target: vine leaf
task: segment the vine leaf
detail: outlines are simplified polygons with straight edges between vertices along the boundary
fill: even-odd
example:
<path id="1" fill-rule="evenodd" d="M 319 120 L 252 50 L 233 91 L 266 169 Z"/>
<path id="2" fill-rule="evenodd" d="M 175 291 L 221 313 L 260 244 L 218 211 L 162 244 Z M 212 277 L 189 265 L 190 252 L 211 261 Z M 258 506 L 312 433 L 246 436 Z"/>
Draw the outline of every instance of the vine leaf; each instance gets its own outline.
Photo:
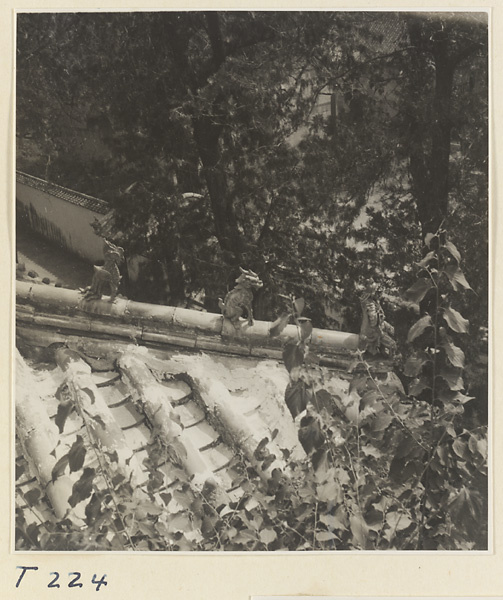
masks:
<path id="1" fill-rule="evenodd" d="M 320 501 L 334 504 L 335 503 L 340 501 L 340 497 L 342 491 L 338 482 L 333 479 L 332 480 L 322 484 L 318 485 L 316 493 L 317 497 Z"/>
<path id="2" fill-rule="evenodd" d="M 488 450 L 488 444 L 486 439 L 481 439 L 477 440 L 477 449 L 480 454 L 484 459 L 485 460 L 487 460 Z"/>
<path id="3" fill-rule="evenodd" d="M 60 458 L 55 465 L 52 470 L 51 477 L 53 482 L 61 476 L 62 476 L 69 462 L 69 458 L 68 454 L 66 454 Z"/>
<path id="4" fill-rule="evenodd" d="M 455 369 L 446 367 L 441 371 L 439 375 L 446 381 L 448 385 L 450 390 L 455 391 L 459 391 L 464 389 L 464 385 L 462 377 L 458 369 Z"/>
<path id="5" fill-rule="evenodd" d="M 302 313 L 305 307 L 305 302 L 303 298 L 297 298 L 293 303 L 294 310 L 296 316 L 300 316 Z"/>
<path id="6" fill-rule="evenodd" d="M 149 480 L 147 486 L 148 491 L 152 493 L 156 492 L 163 487 L 164 483 L 164 476 L 162 472 L 157 470 L 149 473 Z M 117 459 L 115 462 L 118 462 L 118 456 Z"/>
<path id="7" fill-rule="evenodd" d="M 91 401 L 91 404 L 94 404 L 95 400 L 95 396 L 94 391 L 87 387 L 83 387 L 85 388 L 82 388 L 82 391 L 88 395 Z"/>
<path id="8" fill-rule="evenodd" d="M 371 456 L 375 458 L 375 459 L 379 459 L 383 456 L 382 452 L 370 444 L 366 444 L 368 445 L 364 445 L 360 448 L 365 456 Z"/>
<path id="9" fill-rule="evenodd" d="M 468 446 L 466 442 L 458 438 L 453 442 L 452 447 L 455 453 L 461 458 L 466 458 L 467 450 Z"/>
<path id="10" fill-rule="evenodd" d="M 368 527 L 366 523 L 361 515 L 351 515 L 349 518 L 351 531 L 354 539 L 360 547 L 365 548 L 369 531 Z"/>
<path id="11" fill-rule="evenodd" d="M 418 449 L 417 442 L 409 435 L 404 435 L 401 441 L 398 445 L 395 454 L 395 458 L 407 458 L 414 455 Z"/>
<path id="12" fill-rule="evenodd" d="M 70 470 L 70 472 L 74 472 L 80 470 L 83 466 L 86 454 L 86 450 L 82 436 L 78 435 L 76 440 L 70 449 L 68 455 Z"/>
<path id="13" fill-rule="evenodd" d="M 165 505 L 168 506 L 172 499 L 172 495 L 169 493 L 162 493 L 161 491 L 160 495 Z M 192 508 L 193 512 L 199 517 L 201 513 L 196 510 L 196 508 Z M 202 506 L 202 502 L 201 500 L 201 504 Z"/>
<path id="14" fill-rule="evenodd" d="M 313 404 L 315 409 L 319 414 L 324 409 L 330 413 L 336 409 L 340 403 L 337 402 L 337 399 L 332 396 L 326 389 L 320 389 L 315 392 L 313 399 Z"/>
<path id="15" fill-rule="evenodd" d="M 163 508 L 157 504 L 153 502 L 146 501 L 138 504 L 138 510 L 144 511 L 147 514 L 153 516 L 158 516 L 163 512 Z"/>
<path id="16" fill-rule="evenodd" d="M 312 333 L 313 329 L 313 326 L 310 320 L 306 318 L 300 318 L 298 319 L 299 323 L 301 338 L 301 340 L 304 341 L 308 338 L 309 338 Z"/>
<path id="17" fill-rule="evenodd" d="M 386 521 L 389 526 L 395 531 L 401 531 L 409 527 L 413 521 L 405 514 L 394 511 L 386 514 Z"/>
<path id="18" fill-rule="evenodd" d="M 267 456 L 263 462 L 261 467 L 263 471 L 265 471 L 277 460 L 275 455 L 271 453 Z"/>
<path id="19" fill-rule="evenodd" d="M 361 398 L 359 395 L 355 395 L 354 399 L 352 401 L 345 410 L 345 415 L 350 422 L 354 425 L 358 425 L 359 420 L 360 404 Z"/>
<path id="20" fill-rule="evenodd" d="M 288 323 L 291 316 L 291 312 L 284 312 L 274 321 L 270 328 L 269 333 L 270 337 L 275 337 L 279 335 L 284 330 Z"/>
<path id="21" fill-rule="evenodd" d="M 452 242 L 448 241 L 447 241 L 444 246 L 444 247 L 453 257 L 458 263 L 461 261 L 461 257 L 460 253 L 456 247 Z"/>
<path id="22" fill-rule="evenodd" d="M 269 438 L 268 437 L 264 437 L 259 443 L 257 447 L 254 452 L 254 458 L 257 460 L 263 460 L 262 453 L 265 448 L 269 442 Z"/>
<path id="23" fill-rule="evenodd" d="M 75 409 L 72 399 L 67 401 L 61 401 L 58 406 L 57 413 L 55 419 L 55 423 L 57 426 L 60 434 L 63 433 L 66 421 L 69 416 Z"/>
<path id="24" fill-rule="evenodd" d="M 453 366 L 456 367 L 463 368 L 464 364 L 465 356 L 463 351 L 459 348 L 449 341 L 446 341 L 440 345 L 445 351 L 448 359 Z"/>
<path id="25" fill-rule="evenodd" d="M 112 480 L 111 480 L 114 487 L 118 487 L 120 484 L 124 482 L 126 478 L 125 477 L 123 474 L 119 473 L 118 473 L 112 477 Z"/>
<path id="26" fill-rule="evenodd" d="M 89 467 L 84 469 L 83 473 L 79 480 L 75 482 L 72 488 L 72 493 L 68 501 L 71 507 L 75 507 L 80 502 L 91 496 L 93 488 L 93 482 L 95 475 L 95 469 Z"/>
<path id="27" fill-rule="evenodd" d="M 100 515 L 101 513 L 101 501 L 99 497 L 94 493 L 89 503 L 86 505 L 85 510 L 86 521 L 88 525 L 92 525 Z"/>
<path id="28" fill-rule="evenodd" d="M 57 400 L 61 402 L 62 401 L 64 401 L 65 396 L 68 392 L 68 386 L 66 382 L 63 382 L 58 388 L 55 393 L 54 395 Z"/>
<path id="29" fill-rule="evenodd" d="M 364 393 L 368 388 L 368 382 L 367 377 L 363 374 L 358 374 L 351 379 L 349 388 L 348 393 L 351 394 L 351 392 L 355 391 L 359 394 Z"/>
<path id="30" fill-rule="evenodd" d="M 346 528 L 344 524 L 335 516 L 330 514 L 321 515 L 319 520 L 326 525 L 329 530 L 345 530 Z"/>
<path id="31" fill-rule="evenodd" d="M 288 408 L 294 419 L 298 415 L 305 410 L 307 406 L 308 396 L 304 382 L 299 380 L 300 381 L 288 383 L 285 393 L 285 401 Z"/>
<path id="32" fill-rule="evenodd" d="M 328 472 L 330 467 L 329 462 L 329 456 L 327 450 L 322 448 L 313 454 L 312 459 L 313 469 L 314 467 L 316 481 L 326 481 Z"/>
<path id="33" fill-rule="evenodd" d="M 407 290 L 404 294 L 405 299 L 413 303 L 418 304 L 425 296 L 429 290 L 433 288 L 433 284 L 430 279 L 420 278 Z"/>
<path id="34" fill-rule="evenodd" d="M 451 329 L 458 333 L 467 333 L 469 326 L 469 321 L 463 317 L 460 313 L 453 308 L 449 307 L 444 310 L 444 318 Z"/>
<path id="35" fill-rule="evenodd" d="M 408 377 L 417 377 L 428 360 L 427 356 L 423 353 L 422 355 L 413 355 L 408 358 L 404 366 L 404 374 Z"/>
<path id="36" fill-rule="evenodd" d="M 327 531 L 318 531 L 315 536 L 317 541 L 321 542 L 325 542 L 334 540 L 339 538 L 333 532 Z"/>
<path id="37" fill-rule="evenodd" d="M 465 404 L 470 401 L 475 399 L 475 397 L 466 395 L 458 391 L 454 397 L 454 400 L 460 403 L 461 404 Z"/>
<path id="38" fill-rule="evenodd" d="M 260 540 L 266 545 L 270 544 L 271 543 L 277 539 L 277 533 L 272 529 L 268 528 L 260 531 Z"/>
<path id="39" fill-rule="evenodd" d="M 298 438 L 306 453 L 309 454 L 314 450 L 318 449 L 324 444 L 325 438 L 320 426 L 319 421 L 310 415 L 302 417 L 300 424 L 300 428 L 298 434 Z"/>
<path id="40" fill-rule="evenodd" d="M 304 360 L 304 348 L 303 344 L 299 344 L 295 342 L 290 342 L 285 345 L 283 352 L 283 360 L 286 367 L 290 373 L 294 367 L 299 367 L 303 364 Z"/>
<path id="41" fill-rule="evenodd" d="M 350 373 L 353 373 L 360 365 L 365 366 L 365 362 L 358 358 L 357 358 L 352 361 L 347 370 L 349 374 Z"/>
<path id="42" fill-rule="evenodd" d="M 98 423 L 103 430 L 106 430 L 106 425 L 103 419 L 100 415 L 89 415 L 92 420 Z"/>
<path id="43" fill-rule="evenodd" d="M 421 377 L 416 380 L 410 385 L 409 390 L 409 394 L 416 397 L 420 394 L 427 389 L 431 389 L 431 382 L 425 377 Z"/>
<path id="44" fill-rule="evenodd" d="M 408 333 L 407 340 L 409 342 L 411 342 L 423 333 L 428 327 L 432 326 L 432 321 L 430 315 L 426 315 L 418 320 L 410 329 Z"/>
<path id="45" fill-rule="evenodd" d="M 466 279 L 461 269 L 456 265 L 448 265 L 443 271 L 447 277 L 451 285 L 456 292 L 463 288 L 466 289 L 472 289 L 470 285 Z"/>
<path id="46" fill-rule="evenodd" d="M 360 405 L 362 410 L 368 407 L 374 408 L 375 404 L 381 397 L 381 393 L 376 389 L 372 389 L 365 392 L 361 397 Z"/>
<path id="47" fill-rule="evenodd" d="M 371 427 L 372 431 L 377 432 L 386 430 L 393 420 L 393 418 L 390 414 L 382 413 L 381 414 L 377 414 L 371 423 Z"/>
<path id="48" fill-rule="evenodd" d="M 476 491 L 470 490 L 464 485 L 449 505 L 449 510 L 452 517 L 459 527 L 468 532 L 472 536 L 476 535 L 477 531 L 480 526 L 481 514 L 481 502 L 480 497 Z"/>
<path id="49" fill-rule="evenodd" d="M 431 233 L 427 233 L 425 237 L 425 245 L 429 247 L 431 246 L 431 244 L 432 240 L 436 238 L 438 236 L 435 234 Z"/>
<path id="50" fill-rule="evenodd" d="M 431 251 L 426 254 L 422 260 L 417 263 L 419 267 L 423 268 L 428 265 L 431 260 L 437 255 L 434 251 Z"/>
<path id="51" fill-rule="evenodd" d="M 16 481 L 20 479 L 25 472 L 25 465 L 23 464 L 17 464 L 16 462 L 15 469 L 15 479 Z"/>
<path id="52" fill-rule="evenodd" d="M 30 490 L 24 494 L 24 496 L 27 502 L 30 506 L 32 506 L 36 505 L 40 498 L 41 494 L 40 490 L 37 488 L 33 488 L 35 489 Z"/>

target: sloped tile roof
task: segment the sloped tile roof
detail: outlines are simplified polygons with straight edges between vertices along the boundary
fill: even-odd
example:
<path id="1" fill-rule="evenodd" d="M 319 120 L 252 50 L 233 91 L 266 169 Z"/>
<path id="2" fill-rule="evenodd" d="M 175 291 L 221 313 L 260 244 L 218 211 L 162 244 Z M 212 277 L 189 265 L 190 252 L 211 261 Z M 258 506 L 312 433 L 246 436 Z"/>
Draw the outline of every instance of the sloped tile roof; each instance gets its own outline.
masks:
<path id="1" fill-rule="evenodd" d="M 155 460 L 163 481 L 157 484 L 154 506 L 146 502 L 148 510 L 159 511 L 159 523 L 172 550 L 186 550 L 182 543 L 172 543 L 173 534 L 180 530 L 190 542 L 205 544 L 200 524 L 188 523 L 185 510 L 188 494 L 202 499 L 216 510 L 241 502 L 253 504 L 240 483 L 243 471 L 253 468 L 266 483 L 277 472 L 288 478 L 290 467 L 284 456 L 285 449 L 295 461 L 306 457 L 298 438 L 298 425 L 293 419 L 283 398 L 289 377 L 280 358 L 281 350 L 271 341 L 266 324 L 257 322 L 255 331 L 231 339 L 224 331 L 221 315 L 122 301 L 95 300 L 83 305 L 78 292 L 17 281 L 17 323 L 16 404 L 17 458 L 16 501 L 19 508 L 31 506 L 22 513 L 36 522 L 53 514 L 60 519 L 70 519 L 84 531 L 90 517 L 86 503 L 74 490 L 81 490 L 81 471 L 94 474 L 93 489 L 105 491 L 117 481 L 126 480 L 134 486 L 136 496 L 151 484 L 150 463 Z M 349 397 L 349 378 L 340 355 L 348 352 L 343 338 L 331 337 L 322 330 L 315 336 L 331 367 L 325 369 L 326 387 L 342 398 Z M 257 455 L 258 448 L 269 457 L 266 462 Z M 73 452 L 73 466 L 69 464 L 68 453 Z M 350 336 L 346 342 L 350 347 L 356 341 Z M 84 463 L 74 466 L 85 453 Z M 285 330 L 282 343 L 291 335 Z M 125 549 L 116 541 L 115 550 Z"/>
<path id="2" fill-rule="evenodd" d="M 110 342 L 93 339 L 92 357 L 85 355 L 78 341 L 69 338 L 66 348 L 55 351 L 68 356 L 69 362 L 57 355 L 52 365 L 18 355 L 16 400 L 18 421 L 26 407 L 25 396 L 31 396 L 30 408 L 37 406 L 36 421 L 26 428 L 18 427 L 18 465 L 25 463 L 25 474 L 17 482 L 19 502 L 35 489 L 45 490 L 49 499 L 47 504 L 37 503 L 37 509 L 47 513 L 54 509 L 61 518 L 69 507 L 65 502 L 80 475 L 76 473 L 61 472 L 52 483 L 51 476 L 58 462 L 75 444 L 80 436 L 88 450 L 83 468 L 98 470 L 102 467 L 91 449 L 96 442 L 109 453 L 119 448 L 118 463 L 109 475 L 111 480 L 119 473 L 133 480 L 136 485 L 147 485 L 149 474 L 145 464 L 157 439 L 169 444 L 176 440 L 184 450 L 174 457 L 168 452 L 160 469 L 165 475 L 165 490 L 176 491 L 179 484 L 176 472 L 181 468 L 189 475 L 194 493 L 203 493 L 208 485 L 213 489 L 214 505 L 220 505 L 222 497 L 235 502 L 243 496 L 243 488 L 234 484 L 240 473 L 234 470 L 237 455 L 243 456 L 247 463 L 261 469 L 254 453 L 262 439 L 269 438 L 265 449 L 276 457 L 262 475 L 267 478 L 275 468 L 287 471 L 281 448 L 287 448 L 298 458 L 303 458 L 304 452 L 297 439 L 295 425 L 282 399 L 287 380 L 286 370 L 277 362 L 211 357 L 205 354 L 158 352 L 120 344 L 111 349 Z M 171 520 L 184 512 L 171 492 L 167 501 L 159 493 L 156 500 Z M 62 431 L 57 432 L 58 406 L 69 399 L 81 407 L 66 419 Z M 107 425 L 107 435 L 115 428 L 112 444 L 89 426 L 92 407 L 92 418 Z M 77 524 L 85 524 L 84 502 L 72 508 L 71 517 Z M 115 370 L 98 371 L 98 351 L 105 362 L 115 357 Z M 35 434 L 50 440 L 42 449 L 32 443 Z M 202 539 L 200 531 L 192 531 L 193 539 Z M 149 407 L 153 397 L 161 402 Z M 92 396 L 92 406 L 85 395 Z"/>

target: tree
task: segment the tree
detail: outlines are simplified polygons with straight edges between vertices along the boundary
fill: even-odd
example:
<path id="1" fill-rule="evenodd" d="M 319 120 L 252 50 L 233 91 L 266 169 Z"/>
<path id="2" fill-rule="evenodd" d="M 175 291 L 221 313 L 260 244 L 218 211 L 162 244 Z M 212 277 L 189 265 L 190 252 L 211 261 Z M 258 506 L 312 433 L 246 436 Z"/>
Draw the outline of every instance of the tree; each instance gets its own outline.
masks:
<path id="1" fill-rule="evenodd" d="M 70 14 L 43 15 L 44 28 L 37 26 L 42 15 L 19 15 L 18 80 L 18 131 L 21 151 L 30 135 L 42 154 L 51 156 L 49 172 L 57 181 L 111 201 L 127 250 L 146 254 L 166 265 L 171 288 L 169 302 L 179 303 L 191 291 L 205 289 L 208 307 L 213 308 L 239 263 L 260 273 L 266 284 L 257 300 L 259 319 L 273 316 L 279 291 L 305 296 L 318 323 L 329 325 L 325 306 L 342 301 L 355 305 L 355 285 L 361 277 L 372 275 L 392 289 L 407 286 L 409 274 L 404 270 L 411 257 L 420 256 L 421 236 L 456 209 L 459 224 L 466 206 L 483 212 L 484 174 L 476 191 L 471 172 L 485 159 L 484 143 L 472 144 L 487 132 L 486 114 L 473 108 L 487 97 L 483 78 L 467 89 L 463 82 L 487 60 L 486 28 L 480 16 L 389 13 L 160 12 L 156 13 Z M 317 101 L 324 94 L 335 94 L 338 114 L 315 116 Z M 205 198 L 184 203 L 182 192 L 200 192 Z M 452 200 L 459 188 L 474 190 L 467 199 Z M 44 177 L 46 159 L 34 165 Z M 450 139 L 461 147 L 453 154 Z M 349 323 L 357 313 L 349 309 Z"/>
<path id="2" fill-rule="evenodd" d="M 340 249 L 336 265 L 346 298 L 352 298 L 355 305 L 353 261 L 357 260 L 359 275 L 373 275 L 390 291 L 406 287 L 410 281 L 409 259 L 420 258 L 421 241 L 426 233 L 436 231 L 442 222 L 452 232 L 455 242 L 465 250 L 467 243 L 465 213 L 469 214 L 475 230 L 469 241 L 471 251 L 465 252 L 467 274 L 477 282 L 478 302 L 487 298 L 487 117 L 487 41 L 486 14 L 413 14 L 389 13 L 377 20 L 373 13 L 365 25 L 365 43 L 361 49 L 355 41 L 359 62 L 346 70 L 339 65 L 322 63 L 319 68 L 320 80 L 336 93 L 339 106 L 335 127 L 329 126 L 326 119 L 313 124 L 313 133 L 304 143 L 305 176 L 309 177 L 311 198 L 315 189 L 319 201 L 314 203 L 318 212 L 320 203 L 339 213 L 352 211 L 352 224 L 357 214 L 356 228 L 345 232 L 357 243 Z M 478 314 L 483 320 L 488 317 L 484 305 Z M 370 17 L 362 14 L 361 23 Z"/>

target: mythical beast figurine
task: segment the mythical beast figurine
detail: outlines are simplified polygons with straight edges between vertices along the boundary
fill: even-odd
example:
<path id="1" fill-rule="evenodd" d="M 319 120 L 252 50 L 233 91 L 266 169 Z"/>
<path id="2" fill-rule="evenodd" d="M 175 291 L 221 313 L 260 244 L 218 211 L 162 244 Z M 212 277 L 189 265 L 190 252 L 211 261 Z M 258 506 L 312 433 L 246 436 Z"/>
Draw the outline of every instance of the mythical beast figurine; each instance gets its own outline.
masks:
<path id="1" fill-rule="evenodd" d="M 379 351 L 392 356 L 396 348 L 396 343 L 393 337 L 394 333 L 394 329 L 385 319 L 385 315 L 378 298 L 377 289 L 377 285 L 372 279 L 366 282 L 364 291 L 360 298 L 362 310 L 362 323 L 360 333 L 360 349 L 375 354 Z"/>
<path id="2" fill-rule="evenodd" d="M 240 267 L 241 275 L 235 280 L 237 285 L 227 294 L 224 301 L 219 297 L 219 306 L 222 311 L 223 316 L 231 321 L 235 328 L 239 329 L 239 320 L 245 308 L 247 312 L 248 324 L 253 326 L 253 313 L 252 308 L 253 294 L 252 290 L 261 288 L 263 284 L 257 274 L 250 270 L 245 270 Z"/>
<path id="3" fill-rule="evenodd" d="M 117 295 L 118 289 L 120 283 L 121 277 L 118 265 L 124 261 L 124 249 L 113 244 L 105 239 L 103 248 L 104 256 L 104 266 L 94 266 L 94 272 L 90 288 L 85 289 L 84 296 L 85 300 L 95 298 L 100 299 L 104 292 L 105 287 L 109 286 L 110 292 L 110 302 L 114 302 Z"/>

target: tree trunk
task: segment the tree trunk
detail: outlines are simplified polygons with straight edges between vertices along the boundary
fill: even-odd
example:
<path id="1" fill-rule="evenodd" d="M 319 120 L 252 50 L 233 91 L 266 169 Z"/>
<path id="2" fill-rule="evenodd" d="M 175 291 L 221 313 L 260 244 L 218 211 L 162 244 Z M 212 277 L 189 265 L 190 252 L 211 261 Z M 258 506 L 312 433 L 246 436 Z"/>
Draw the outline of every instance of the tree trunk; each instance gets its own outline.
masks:
<path id="1" fill-rule="evenodd" d="M 416 112 L 419 107 L 412 105 L 410 113 L 410 130 L 411 134 L 410 153 L 410 164 L 413 192 L 416 200 L 419 219 L 423 236 L 429 232 L 436 232 L 448 212 L 449 170 L 450 144 L 452 124 L 451 119 L 451 105 L 455 64 L 449 55 L 449 37 L 446 31 L 434 31 L 427 27 L 423 29 L 417 17 L 411 17 L 408 21 L 409 34 L 416 51 L 412 54 L 412 76 L 411 93 L 417 97 L 427 93 L 428 73 L 426 61 L 429 53 L 433 55 L 435 70 L 434 93 L 431 114 L 426 122 Z"/>
<path id="2" fill-rule="evenodd" d="M 434 89 L 430 115 L 422 118 L 415 113 L 420 103 L 411 103 L 410 120 L 411 127 L 410 164 L 413 191 L 417 204 L 418 216 L 421 224 L 423 236 L 427 233 L 435 233 L 448 214 L 449 204 L 449 169 L 452 122 L 452 104 L 454 76 L 459 63 L 482 46 L 471 39 L 460 44 L 460 38 L 455 38 L 455 28 L 445 23 L 441 29 L 437 20 L 430 23 L 426 22 L 423 17 L 410 16 L 407 20 L 409 35 L 415 50 L 412 54 L 411 75 L 411 94 L 421 98 L 428 90 L 428 56 L 432 56 L 435 69 Z"/>
<path id="3" fill-rule="evenodd" d="M 448 208 L 449 178 L 449 166 L 451 135 L 452 126 L 451 111 L 454 70 L 454 66 L 448 52 L 448 36 L 441 31 L 433 43 L 433 53 L 435 60 L 435 94 L 433 104 L 433 112 L 432 119 L 433 123 L 431 147 L 430 164 L 431 191 L 429 205 L 422 221 L 423 233 L 437 231 L 443 219 L 447 216 Z"/>
<path id="4" fill-rule="evenodd" d="M 207 186 L 210 199 L 216 236 L 224 253 L 226 261 L 230 264 L 236 265 L 240 263 L 245 247 L 244 239 L 238 227 L 233 201 L 229 194 L 227 179 L 221 165 L 221 154 L 219 141 L 223 126 L 223 116 L 200 116 L 193 120 L 194 135 L 203 167 L 203 173 Z M 217 113 L 216 106 L 214 113 Z"/>
<path id="5" fill-rule="evenodd" d="M 168 299 L 168 303 L 175 306 L 184 305 L 186 300 L 185 287 L 185 280 L 182 263 L 179 258 L 179 244 L 178 235 L 173 228 L 166 232 L 164 251 L 164 256 L 163 263 L 166 269 L 169 289 Z"/>
<path id="6" fill-rule="evenodd" d="M 186 300 L 185 289 L 185 280 L 182 265 L 176 256 L 172 256 L 164 262 L 165 264 L 168 278 L 169 294 L 168 303 L 173 306 L 184 305 Z"/>
<path id="7" fill-rule="evenodd" d="M 194 140 L 198 155 L 203 167 L 203 173 L 211 203 L 215 232 L 226 261 L 230 264 L 239 264 L 244 247 L 244 240 L 239 230 L 232 200 L 229 196 L 227 179 L 221 164 L 220 137 L 223 131 L 226 115 L 222 108 L 224 96 L 220 95 L 201 113 L 191 115 Z M 179 32 L 176 21 L 167 15 L 164 24 L 164 31 L 168 33 L 169 47 L 179 74 L 178 84 L 184 97 L 186 91 L 194 97 L 198 96 L 200 87 L 206 82 L 204 79 L 217 72 L 226 59 L 226 51 L 220 26 L 220 15 L 214 11 L 205 13 L 206 28 L 211 46 L 211 64 L 208 69 L 203 71 L 204 75 L 195 73 L 189 61 L 187 41 Z"/>

